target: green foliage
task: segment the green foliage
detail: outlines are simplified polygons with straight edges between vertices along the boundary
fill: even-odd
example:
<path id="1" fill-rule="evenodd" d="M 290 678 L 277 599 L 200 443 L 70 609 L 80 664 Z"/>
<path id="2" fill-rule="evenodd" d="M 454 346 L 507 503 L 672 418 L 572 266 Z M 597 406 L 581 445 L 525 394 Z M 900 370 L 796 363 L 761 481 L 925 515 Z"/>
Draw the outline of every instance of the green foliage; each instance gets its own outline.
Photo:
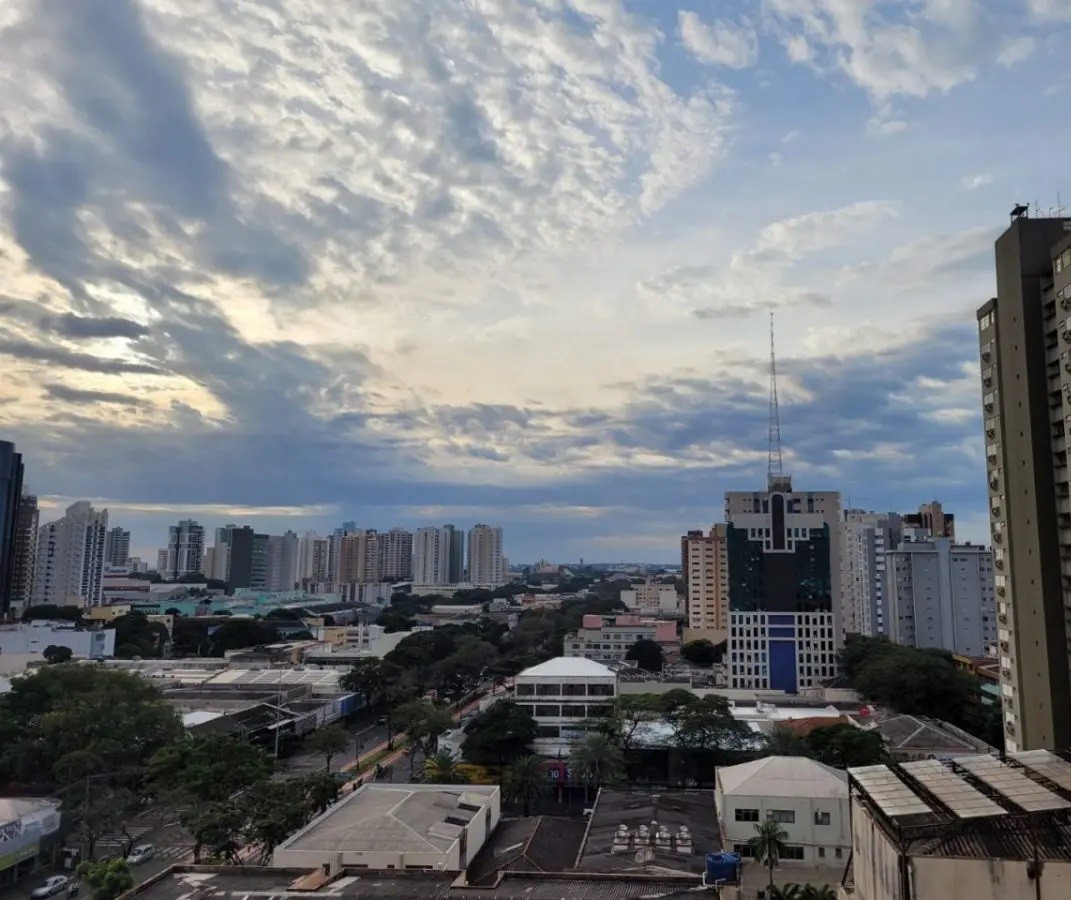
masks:
<path id="1" fill-rule="evenodd" d="M 51 604 L 42 604 L 28 606 L 21 616 L 23 623 L 35 620 L 46 620 L 67 621 L 79 623 L 82 621 L 81 608 L 76 606 L 62 606 Z"/>
<path id="2" fill-rule="evenodd" d="M 536 723 L 527 709 L 509 700 L 499 700 L 473 719 L 466 727 L 466 740 L 463 746 L 463 756 L 466 761 L 480 765 L 503 766 L 525 754 L 536 735 Z"/>
<path id="3" fill-rule="evenodd" d="M 720 661 L 724 655 L 725 645 L 724 641 L 716 646 L 707 639 L 698 639 L 684 644 L 681 648 L 681 657 L 696 666 L 709 667 Z"/>
<path id="4" fill-rule="evenodd" d="M 144 658 L 158 658 L 163 656 L 170 639 L 167 627 L 160 622 L 150 622 L 144 614 L 136 612 L 117 617 L 111 624 L 116 629 L 116 655 L 121 658 L 130 658 L 137 656 Z"/>
<path id="5" fill-rule="evenodd" d="M 134 886 L 134 879 L 124 859 L 114 859 L 100 862 L 85 861 L 78 866 L 77 874 L 91 889 L 92 900 L 114 900 Z"/>
<path id="6" fill-rule="evenodd" d="M 413 700 L 396 708 L 393 713 L 393 721 L 410 739 L 412 743 L 420 748 L 427 758 L 434 753 L 439 737 L 454 725 L 453 717 L 449 710 L 437 706 L 428 700 Z"/>
<path id="7" fill-rule="evenodd" d="M 877 764 L 885 759 L 884 742 L 878 731 L 865 731 L 851 724 L 840 723 L 812 730 L 806 739 L 807 754 L 821 763 L 843 769 Z"/>
<path id="8" fill-rule="evenodd" d="M 153 788 L 176 801 L 180 806 L 197 807 L 225 801 L 236 792 L 267 781 L 271 776 L 273 765 L 271 760 L 265 753 L 242 738 L 228 735 L 212 735 L 200 737 L 188 737 L 162 749 L 153 756 L 148 766 L 148 781 Z"/>
<path id="9" fill-rule="evenodd" d="M 637 732 L 643 724 L 653 721 L 661 715 L 661 697 L 653 694 L 625 694 L 616 698 L 612 704 L 610 714 L 596 723 L 596 728 L 620 745 L 623 750 L 629 750 Z"/>
<path id="10" fill-rule="evenodd" d="M 259 845 L 261 863 L 266 864 L 276 846 L 304 825 L 310 819 L 310 811 L 304 783 L 299 779 L 271 780 L 259 785 L 243 799 L 246 812 L 245 835 L 249 843 Z"/>
<path id="11" fill-rule="evenodd" d="M 382 701 L 384 691 L 388 683 L 401 675 L 400 667 L 372 657 L 358 660 L 349 671 L 341 677 L 340 684 L 344 689 L 361 695 L 368 706 L 373 707 Z"/>
<path id="12" fill-rule="evenodd" d="M 576 779 L 594 786 L 615 784 L 621 781 L 625 773 L 624 757 L 620 746 L 601 732 L 591 732 L 575 747 L 569 757 L 569 764 Z"/>
<path id="13" fill-rule="evenodd" d="M 268 625 L 248 618 L 232 618 L 221 625 L 211 634 L 212 648 L 211 656 L 222 656 L 226 651 L 246 648 L 273 643 L 279 640 L 278 630 Z"/>
<path id="14" fill-rule="evenodd" d="M 180 738 L 183 726 L 175 710 L 163 701 L 156 687 L 138 675 L 112 669 L 78 665 L 56 665 L 39 668 L 29 675 L 13 681 L 11 690 L 0 697 L 0 774 L 14 779 L 60 782 L 57 762 L 75 752 L 86 751 L 100 760 L 100 772 L 128 771 L 142 766 L 156 751 Z"/>
<path id="15" fill-rule="evenodd" d="M 811 752 L 807 740 L 793 729 L 785 725 L 779 724 L 774 726 L 770 734 L 766 736 L 766 745 L 765 750 L 768 755 L 779 756 L 809 756 Z"/>
<path id="16" fill-rule="evenodd" d="M 770 889 L 773 889 L 773 872 L 783 855 L 788 835 L 779 823 L 769 820 L 755 825 L 756 835 L 749 842 L 755 860 L 768 868 Z"/>
<path id="17" fill-rule="evenodd" d="M 440 751 L 426 757 L 424 766 L 425 782 L 431 784 L 464 784 L 468 782 L 468 778 L 460 768 L 458 761 L 447 751 Z"/>
<path id="18" fill-rule="evenodd" d="M 325 760 L 325 770 L 329 772 L 332 758 L 338 754 L 344 752 L 349 746 L 350 738 L 345 729 L 335 723 L 320 728 L 316 730 L 306 738 L 304 746 L 306 751 L 323 756 Z"/>
<path id="19" fill-rule="evenodd" d="M 733 717 L 727 700 L 717 696 L 707 696 L 700 699 L 693 697 L 690 702 L 683 703 L 666 716 L 674 726 L 676 743 L 682 748 L 710 752 L 717 756 L 726 752 L 745 749 L 753 739 L 750 729 Z"/>
<path id="20" fill-rule="evenodd" d="M 627 651 L 625 659 L 635 661 L 640 669 L 652 672 L 661 672 L 664 662 L 663 653 L 659 644 L 653 640 L 644 638 L 636 641 Z"/>
<path id="21" fill-rule="evenodd" d="M 45 662 L 51 665 L 69 662 L 73 656 L 73 652 L 70 647 L 54 645 L 47 645 L 42 654 Z"/>
<path id="22" fill-rule="evenodd" d="M 407 631 L 411 630 L 416 623 L 415 619 L 402 613 L 392 609 L 385 609 L 377 616 L 376 623 L 384 628 L 386 633 L 394 633 Z"/>
<path id="23" fill-rule="evenodd" d="M 510 802 L 519 802 L 523 804 L 523 815 L 527 818 L 530 814 L 531 803 L 547 795 L 551 789 L 542 761 L 536 756 L 525 754 L 514 761 L 506 771 L 503 779 L 502 788 L 504 799 Z"/>

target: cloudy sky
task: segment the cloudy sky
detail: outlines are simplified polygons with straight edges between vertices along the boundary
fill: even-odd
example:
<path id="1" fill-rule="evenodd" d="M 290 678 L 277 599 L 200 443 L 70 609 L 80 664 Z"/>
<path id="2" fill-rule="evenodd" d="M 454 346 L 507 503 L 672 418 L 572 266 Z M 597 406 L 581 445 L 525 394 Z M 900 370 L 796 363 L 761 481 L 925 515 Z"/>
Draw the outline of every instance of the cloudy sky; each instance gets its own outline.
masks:
<path id="1" fill-rule="evenodd" d="M 974 311 L 993 292 L 992 243 L 1014 202 L 1069 203 L 1070 0 L 28 0 L 4 0 L 0 13 L 0 430 L 26 454 L 29 484 L 53 511 L 73 498 L 97 498 L 147 553 L 179 515 L 301 531 L 353 519 L 363 526 L 501 523 L 511 559 L 674 559 L 680 530 L 720 520 L 724 490 L 761 487 L 766 469 L 768 311 L 775 310 L 786 462 L 798 488 L 842 490 L 854 506 L 906 510 L 936 496 L 959 515 L 964 538 L 986 536 Z"/>

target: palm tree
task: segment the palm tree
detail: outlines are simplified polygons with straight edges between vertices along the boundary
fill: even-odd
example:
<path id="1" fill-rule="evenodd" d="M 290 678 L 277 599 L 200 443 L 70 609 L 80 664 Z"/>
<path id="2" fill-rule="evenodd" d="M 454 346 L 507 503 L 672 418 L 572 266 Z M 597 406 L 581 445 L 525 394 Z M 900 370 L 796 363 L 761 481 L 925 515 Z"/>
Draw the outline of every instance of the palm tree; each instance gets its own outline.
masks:
<path id="1" fill-rule="evenodd" d="M 766 736 L 766 751 L 769 756 L 806 756 L 808 748 L 807 741 L 791 728 L 781 724 L 774 727 L 770 734 Z"/>
<path id="2" fill-rule="evenodd" d="M 835 893 L 833 888 L 829 884 L 817 885 L 808 884 L 803 885 L 799 900 L 835 900 Z"/>
<path id="3" fill-rule="evenodd" d="M 809 885 L 802 889 L 800 885 L 793 883 L 776 886 L 771 886 L 768 893 L 769 900 L 808 900 L 806 893 L 806 889 L 811 886 Z"/>
<path id="4" fill-rule="evenodd" d="M 593 732 L 588 734 L 582 742 L 575 747 L 569 759 L 570 766 L 578 778 L 589 785 L 599 786 L 603 784 L 611 784 L 621 780 L 625 771 L 623 754 L 618 744 L 604 733 Z"/>
<path id="5" fill-rule="evenodd" d="M 503 792 L 506 799 L 512 802 L 523 802 L 523 815 L 527 818 L 530 814 L 530 805 L 532 801 L 540 799 L 550 791 L 547 775 L 543 768 L 542 760 L 533 755 L 525 755 L 516 759 L 506 771 L 503 781 Z"/>
<path id="6" fill-rule="evenodd" d="M 468 780 L 466 775 L 459 769 L 459 764 L 448 751 L 442 750 L 425 759 L 424 769 L 426 782 L 432 784 L 465 784 Z"/>
<path id="7" fill-rule="evenodd" d="M 776 821 L 768 820 L 755 825 L 756 835 L 749 842 L 754 857 L 756 861 L 767 866 L 769 875 L 769 889 L 773 889 L 773 873 L 785 849 L 785 842 L 788 837 L 787 832 Z"/>

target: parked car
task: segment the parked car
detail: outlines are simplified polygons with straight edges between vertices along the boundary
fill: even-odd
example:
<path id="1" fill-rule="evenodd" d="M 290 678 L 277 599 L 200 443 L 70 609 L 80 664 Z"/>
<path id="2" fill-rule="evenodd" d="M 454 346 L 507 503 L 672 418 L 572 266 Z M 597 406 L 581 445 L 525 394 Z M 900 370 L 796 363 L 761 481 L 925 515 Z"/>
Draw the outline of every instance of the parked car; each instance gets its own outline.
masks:
<path id="1" fill-rule="evenodd" d="M 153 858 L 155 851 L 153 844 L 142 844 L 134 847 L 126 858 L 126 862 L 130 865 L 135 865 L 143 863 Z"/>
<path id="2" fill-rule="evenodd" d="M 31 898 L 47 898 L 59 893 L 65 889 L 69 881 L 67 876 L 59 875 L 55 875 L 48 878 L 38 887 L 32 891 Z"/>

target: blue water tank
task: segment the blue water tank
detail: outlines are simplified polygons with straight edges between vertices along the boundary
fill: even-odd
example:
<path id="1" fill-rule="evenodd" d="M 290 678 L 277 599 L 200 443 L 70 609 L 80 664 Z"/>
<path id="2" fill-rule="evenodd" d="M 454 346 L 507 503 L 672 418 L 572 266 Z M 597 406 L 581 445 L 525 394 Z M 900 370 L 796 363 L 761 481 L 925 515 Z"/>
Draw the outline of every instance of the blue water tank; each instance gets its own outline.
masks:
<path id="1" fill-rule="evenodd" d="M 718 882 L 729 883 L 737 883 L 741 861 L 740 853 L 723 851 L 721 852 L 707 852 L 706 857 L 706 878 L 707 884 L 713 884 Z"/>

